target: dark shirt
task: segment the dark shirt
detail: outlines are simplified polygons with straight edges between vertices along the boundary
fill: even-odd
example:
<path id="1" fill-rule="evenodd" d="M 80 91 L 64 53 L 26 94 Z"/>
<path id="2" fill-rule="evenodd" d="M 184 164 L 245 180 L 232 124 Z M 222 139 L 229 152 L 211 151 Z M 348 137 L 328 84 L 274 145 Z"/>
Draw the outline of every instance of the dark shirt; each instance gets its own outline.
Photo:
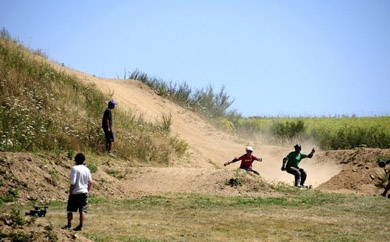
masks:
<path id="1" fill-rule="evenodd" d="M 106 130 L 107 130 L 107 120 L 109 120 L 109 127 L 111 131 L 112 129 L 112 114 L 111 109 L 107 108 L 104 113 L 102 121 L 102 128 Z"/>

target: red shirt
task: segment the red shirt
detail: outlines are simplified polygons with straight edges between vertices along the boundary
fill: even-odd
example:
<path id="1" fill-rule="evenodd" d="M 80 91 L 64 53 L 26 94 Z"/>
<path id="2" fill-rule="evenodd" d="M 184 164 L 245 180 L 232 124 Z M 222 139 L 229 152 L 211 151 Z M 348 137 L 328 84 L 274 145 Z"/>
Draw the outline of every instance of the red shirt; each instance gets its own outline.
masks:
<path id="1" fill-rule="evenodd" d="M 258 158 L 256 156 L 252 155 L 251 154 L 248 158 L 247 154 L 245 154 L 243 155 L 237 159 L 242 161 L 241 162 L 240 168 L 243 168 L 252 169 L 252 165 L 253 161 L 257 160 Z"/>

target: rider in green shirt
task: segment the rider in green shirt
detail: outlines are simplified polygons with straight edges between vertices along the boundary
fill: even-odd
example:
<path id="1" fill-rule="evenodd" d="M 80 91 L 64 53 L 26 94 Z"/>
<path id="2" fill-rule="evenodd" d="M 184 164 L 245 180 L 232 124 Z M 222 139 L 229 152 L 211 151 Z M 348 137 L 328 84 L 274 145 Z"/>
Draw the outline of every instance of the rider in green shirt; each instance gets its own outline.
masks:
<path id="1" fill-rule="evenodd" d="M 314 148 L 312 150 L 310 154 L 306 155 L 305 153 L 301 152 L 301 145 L 298 144 L 294 146 L 295 150 L 295 151 L 291 152 L 284 158 L 283 159 L 283 164 L 281 170 L 284 171 L 286 170 L 289 173 L 295 176 L 295 184 L 293 184 L 297 187 L 304 187 L 304 185 L 307 175 L 306 171 L 298 166 L 301 160 L 307 157 L 308 158 L 312 158 L 313 155 L 315 151 Z"/>

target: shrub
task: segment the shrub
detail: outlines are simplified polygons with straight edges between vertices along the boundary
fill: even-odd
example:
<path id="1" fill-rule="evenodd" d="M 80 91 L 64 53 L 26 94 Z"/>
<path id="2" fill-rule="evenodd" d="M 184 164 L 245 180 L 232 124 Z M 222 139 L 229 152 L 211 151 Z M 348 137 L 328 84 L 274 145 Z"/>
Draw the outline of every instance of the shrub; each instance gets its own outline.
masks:
<path id="1" fill-rule="evenodd" d="M 304 133 L 305 129 L 306 129 L 305 124 L 303 120 L 296 120 L 296 121 L 276 122 L 272 125 L 271 129 L 273 134 L 281 138 L 285 138 L 290 139 L 295 138 Z"/>
<path id="2" fill-rule="evenodd" d="M 192 90 L 189 85 L 185 82 L 181 84 L 174 84 L 171 82 L 167 82 L 161 79 L 149 77 L 146 73 L 143 73 L 138 70 L 134 70 L 130 75 L 129 79 L 138 80 L 144 83 L 154 90 L 159 95 L 171 100 L 184 107 L 195 111 L 210 118 L 220 118 L 225 117 L 234 124 L 241 115 L 236 110 L 228 111 L 234 100 L 230 100 L 230 96 L 226 93 L 224 85 L 219 92 L 215 92 L 213 87 L 210 85 L 205 88 Z"/>
<path id="3" fill-rule="evenodd" d="M 95 173 L 96 172 L 98 168 L 97 165 L 88 163 L 87 166 L 91 172 L 91 173 Z"/>

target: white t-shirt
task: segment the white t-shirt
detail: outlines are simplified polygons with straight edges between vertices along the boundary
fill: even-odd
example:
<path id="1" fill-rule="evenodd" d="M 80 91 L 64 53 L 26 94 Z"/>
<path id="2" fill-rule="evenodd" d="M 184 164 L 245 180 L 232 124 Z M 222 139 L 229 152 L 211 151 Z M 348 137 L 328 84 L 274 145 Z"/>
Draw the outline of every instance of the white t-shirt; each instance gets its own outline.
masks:
<path id="1" fill-rule="evenodd" d="M 70 175 L 70 183 L 75 186 L 71 194 L 75 194 L 88 193 L 88 181 L 91 181 L 92 179 L 90 171 L 85 165 L 81 164 L 82 165 L 77 165 L 73 166 Z"/>

